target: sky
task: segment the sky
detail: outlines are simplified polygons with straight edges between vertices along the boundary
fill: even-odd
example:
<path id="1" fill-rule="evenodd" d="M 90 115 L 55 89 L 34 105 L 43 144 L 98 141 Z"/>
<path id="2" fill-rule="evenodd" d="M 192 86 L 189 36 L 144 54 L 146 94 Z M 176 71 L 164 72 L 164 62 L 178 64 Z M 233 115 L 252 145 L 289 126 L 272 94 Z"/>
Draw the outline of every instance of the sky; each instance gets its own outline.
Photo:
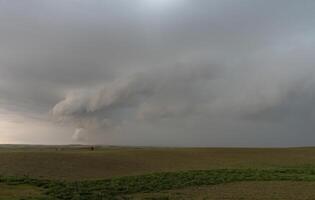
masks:
<path id="1" fill-rule="evenodd" d="M 47 144 L 88 144 L 154 146 L 209 146 L 258 147 L 315 146 L 315 59 L 315 1 L 309 0 L 124 0 L 0 0 L 0 143 Z"/>

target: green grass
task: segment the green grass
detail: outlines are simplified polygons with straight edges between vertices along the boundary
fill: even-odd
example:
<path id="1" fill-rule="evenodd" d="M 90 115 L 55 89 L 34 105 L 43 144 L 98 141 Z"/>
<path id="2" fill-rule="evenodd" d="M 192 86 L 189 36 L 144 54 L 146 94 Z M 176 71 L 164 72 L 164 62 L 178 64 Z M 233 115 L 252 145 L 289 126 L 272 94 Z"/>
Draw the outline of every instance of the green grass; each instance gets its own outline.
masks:
<path id="1" fill-rule="evenodd" d="M 230 148 L 99 148 L 95 151 L 91 151 L 82 147 L 75 147 L 59 149 L 55 147 L 28 147 L 24 148 L 0 148 L 0 185 L 0 191 L 6 191 L 6 195 L 0 193 L 0 198 L 13 200 L 20 199 L 21 195 L 25 199 L 33 199 L 70 200 L 129 199 L 136 198 L 136 195 L 155 193 L 159 194 L 171 190 L 183 190 L 188 188 L 218 185 L 224 185 L 230 183 L 238 183 L 258 181 L 274 181 L 315 182 L 315 148 L 260 149 Z M 26 195 L 22 192 L 28 192 L 32 195 Z M 12 196 L 20 194 L 20 196 Z"/>
<path id="2" fill-rule="evenodd" d="M 1 184 L 0 185 L 0 200 L 18 200 L 24 198 L 32 199 L 43 197 L 42 194 L 42 190 L 39 188 L 34 186 L 22 184 L 17 185 Z"/>
<path id="3" fill-rule="evenodd" d="M 155 199 L 182 200 L 313 200 L 315 196 L 315 182 L 277 181 L 245 181 L 243 182 L 235 182 L 223 184 L 206 186 L 199 186 L 191 187 L 180 189 L 168 190 L 160 192 L 146 193 L 139 193 L 128 195 L 128 198 L 134 200 L 151 200 Z"/>
<path id="4" fill-rule="evenodd" d="M 0 182 L 7 184 L 16 185 L 25 184 L 43 188 L 45 191 L 45 195 L 49 196 L 52 199 L 66 200 L 71 199 L 90 200 L 107 199 L 124 199 L 125 195 L 143 192 L 158 192 L 166 190 L 185 188 L 195 186 L 216 185 L 226 183 L 248 181 L 315 181 L 315 168 L 288 168 L 286 169 L 270 169 L 266 170 L 256 169 L 224 169 L 218 170 L 196 171 L 179 172 L 157 173 L 139 176 L 134 176 L 92 181 L 87 181 L 65 182 L 33 179 L 25 177 L 23 178 L 15 178 L 1 177 Z"/>

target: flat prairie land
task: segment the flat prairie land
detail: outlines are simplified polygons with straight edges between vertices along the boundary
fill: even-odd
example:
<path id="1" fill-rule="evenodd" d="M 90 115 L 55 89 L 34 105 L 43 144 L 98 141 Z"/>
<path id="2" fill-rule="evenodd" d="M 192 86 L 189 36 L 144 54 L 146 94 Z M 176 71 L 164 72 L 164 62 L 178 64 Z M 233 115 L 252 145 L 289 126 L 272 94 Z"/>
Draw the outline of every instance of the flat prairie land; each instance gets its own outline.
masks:
<path id="1" fill-rule="evenodd" d="M 22 148 L 0 149 L 0 174 L 14 176 L 29 176 L 34 178 L 75 180 L 92 179 L 102 179 L 120 176 L 140 175 L 148 173 L 161 172 L 196 170 L 221 169 L 228 168 L 232 169 L 237 168 L 262 168 L 285 167 L 302 167 L 315 165 L 315 148 L 298 148 L 276 149 L 225 148 L 118 148 L 96 148 L 95 152 L 87 148 L 70 148 L 66 147 L 60 148 L 47 148 Z"/>
<path id="2" fill-rule="evenodd" d="M 0 200 L 5 199 L 38 199 L 64 200 L 73 199 L 192 199 L 315 199 L 315 148 L 147 148 L 105 147 L 97 146 L 92 151 L 90 147 L 82 146 L 0 146 Z"/>

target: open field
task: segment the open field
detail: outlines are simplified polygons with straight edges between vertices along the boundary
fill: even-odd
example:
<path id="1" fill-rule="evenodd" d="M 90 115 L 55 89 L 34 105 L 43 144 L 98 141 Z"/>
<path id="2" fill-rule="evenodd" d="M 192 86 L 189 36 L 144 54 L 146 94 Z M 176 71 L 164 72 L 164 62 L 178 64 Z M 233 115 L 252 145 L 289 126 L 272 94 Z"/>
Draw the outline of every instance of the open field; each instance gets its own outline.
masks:
<path id="1" fill-rule="evenodd" d="M 0 199 L 9 199 L 8 195 L 13 200 L 32 197 L 32 199 L 53 199 L 57 200 L 78 199 L 222 199 L 314 199 L 315 183 L 315 148 L 252 149 L 248 148 L 138 148 L 98 147 L 93 151 L 88 147 L 81 146 L 47 147 L 41 146 L 31 147 L 1 146 L 0 151 L 0 194 Z M 299 191 L 303 191 L 302 195 Z"/>
<path id="2" fill-rule="evenodd" d="M 122 176 L 138 175 L 147 173 L 160 172 L 196 170 L 202 170 L 224 168 L 261 168 L 288 167 L 315 166 L 315 148 L 270 149 L 248 149 L 226 148 L 160 148 L 102 148 L 92 151 L 87 148 L 82 147 L 78 148 L 57 148 L 48 148 L 4 149 L 0 150 L 0 174 L 5 175 L 22 176 L 26 175 L 35 178 L 76 180 L 89 179 L 101 179 Z"/>

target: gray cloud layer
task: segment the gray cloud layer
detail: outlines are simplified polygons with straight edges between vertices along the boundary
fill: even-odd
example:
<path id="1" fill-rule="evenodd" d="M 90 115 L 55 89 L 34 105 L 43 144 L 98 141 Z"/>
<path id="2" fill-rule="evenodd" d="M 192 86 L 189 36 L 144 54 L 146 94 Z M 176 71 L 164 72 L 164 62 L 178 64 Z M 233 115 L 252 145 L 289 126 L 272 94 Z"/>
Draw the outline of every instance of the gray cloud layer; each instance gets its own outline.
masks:
<path id="1" fill-rule="evenodd" d="M 60 126 L 71 127 L 75 130 L 74 139 L 95 143 L 139 145 L 239 146 L 262 146 L 315 145 L 311 141 L 315 139 L 312 133 L 314 118 L 315 62 L 313 56 L 315 52 L 315 2 L 310 0 L 295 1 L 285 0 L 268 1 L 224 0 L 201 1 L 179 0 L 143 0 L 129 1 L 125 0 L 105 1 L 96 0 L 88 1 L 79 0 L 55 1 L 42 0 L 20 1 L 4 1 L 0 2 L 0 106 L 7 112 L 40 120 L 43 124 L 52 122 L 59 131 Z M 72 136 L 54 132 L 55 141 L 65 141 Z M 34 133 L 33 138 L 42 133 Z"/>

